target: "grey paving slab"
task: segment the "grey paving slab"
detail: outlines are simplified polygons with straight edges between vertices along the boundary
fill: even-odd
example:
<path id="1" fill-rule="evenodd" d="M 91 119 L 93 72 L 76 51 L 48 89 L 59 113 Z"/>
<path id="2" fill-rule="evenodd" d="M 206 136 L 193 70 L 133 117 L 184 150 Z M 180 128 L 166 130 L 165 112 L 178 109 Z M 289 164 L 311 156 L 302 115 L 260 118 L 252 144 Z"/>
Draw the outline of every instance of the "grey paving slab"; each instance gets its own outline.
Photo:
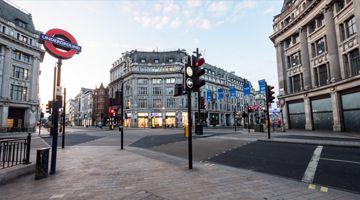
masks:
<path id="1" fill-rule="evenodd" d="M 0 187 L 1 199 L 145 199 L 149 200 L 156 199 L 291 199 L 304 197 L 304 199 L 313 198 L 324 198 L 332 196 L 340 196 L 344 199 L 360 199 L 359 195 L 332 189 L 325 193 L 315 190 L 307 190 L 307 184 L 265 174 L 219 165 L 208 166 L 202 163 L 196 162 L 193 170 L 187 169 L 187 160 L 174 157 L 151 151 L 128 147 L 122 151 L 118 147 L 110 146 L 74 146 L 58 150 L 57 174 L 41 180 L 34 180 L 34 175 L 25 176 Z M 162 159 L 158 159 L 161 155 Z"/>

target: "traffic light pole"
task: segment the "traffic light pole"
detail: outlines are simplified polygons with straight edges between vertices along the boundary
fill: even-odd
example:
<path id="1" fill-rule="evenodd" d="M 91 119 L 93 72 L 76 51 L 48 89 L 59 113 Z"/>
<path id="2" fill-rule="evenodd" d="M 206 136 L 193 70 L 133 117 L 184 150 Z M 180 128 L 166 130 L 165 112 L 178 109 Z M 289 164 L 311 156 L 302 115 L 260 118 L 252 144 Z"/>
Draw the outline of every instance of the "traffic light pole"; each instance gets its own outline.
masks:
<path id="1" fill-rule="evenodd" d="M 187 92 L 188 108 L 188 127 L 189 132 L 188 139 L 188 153 L 189 165 L 189 169 L 192 169 L 193 165 L 192 160 L 192 127 L 191 110 L 191 90 L 188 90 Z"/>
<path id="2" fill-rule="evenodd" d="M 123 81 L 121 84 L 121 88 L 120 99 L 121 97 L 120 104 L 121 107 L 120 110 L 121 108 L 120 113 L 120 124 L 119 128 L 121 133 L 121 150 L 123 150 L 123 145 L 124 135 L 123 124 L 124 126 L 123 119 L 123 103 L 124 105 L 123 100 Z"/>
<path id="3" fill-rule="evenodd" d="M 65 142 L 65 133 L 66 119 L 65 115 L 66 111 L 66 88 L 64 88 L 63 106 L 63 116 L 62 123 L 63 121 L 62 136 L 62 148 L 64 148 Z"/>
<path id="4" fill-rule="evenodd" d="M 266 114 L 267 112 L 266 116 L 267 114 L 267 123 L 268 135 L 268 139 L 271 139 L 270 130 L 270 124 L 269 109 L 269 95 L 267 83 L 266 84 L 266 109 L 267 107 L 266 111 L 267 110 Z"/>

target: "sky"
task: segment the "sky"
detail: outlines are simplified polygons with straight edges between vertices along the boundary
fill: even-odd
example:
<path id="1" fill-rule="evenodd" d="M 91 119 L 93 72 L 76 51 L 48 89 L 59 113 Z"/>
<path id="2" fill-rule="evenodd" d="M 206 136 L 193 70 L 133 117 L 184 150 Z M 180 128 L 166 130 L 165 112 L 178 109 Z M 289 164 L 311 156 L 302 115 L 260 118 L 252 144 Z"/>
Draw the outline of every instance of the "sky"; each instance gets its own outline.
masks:
<path id="1" fill-rule="evenodd" d="M 221 1 L 189 0 L 84 0 L 77 1 L 70 0 L 9 0 L 13 3 L 31 14 L 36 30 L 45 32 L 53 28 L 59 28 L 67 31 L 73 35 L 82 49 L 81 54 L 76 54 L 73 58 L 63 61 L 61 79 L 61 86 L 67 90 L 67 99 L 76 97 L 82 87 L 93 89 L 103 83 L 105 87 L 110 82 L 110 70 L 114 62 L 121 57 L 123 52 L 134 50 L 159 51 L 181 49 L 185 49 L 189 54 L 198 47 L 207 63 L 223 69 L 229 72 L 234 71 L 236 75 L 250 80 L 253 86 L 258 90 L 258 80 L 265 79 L 269 85 L 274 85 L 277 94 L 278 86 L 275 48 L 269 37 L 273 32 L 273 16 L 279 14 L 282 7 L 283 0 L 227 0 Z M 57 59 L 46 53 L 44 60 L 40 65 L 41 72 L 40 79 L 40 91 L 41 105 L 52 99 L 53 71 Z"/>

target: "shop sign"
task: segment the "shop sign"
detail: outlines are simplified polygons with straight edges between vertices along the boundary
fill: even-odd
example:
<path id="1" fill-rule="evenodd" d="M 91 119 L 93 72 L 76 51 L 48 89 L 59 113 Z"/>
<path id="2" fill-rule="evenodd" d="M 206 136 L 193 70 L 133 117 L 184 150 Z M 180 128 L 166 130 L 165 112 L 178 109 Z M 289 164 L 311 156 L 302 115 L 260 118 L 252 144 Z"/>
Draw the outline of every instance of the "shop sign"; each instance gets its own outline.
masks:
<path id="1" fill-rule="evenodd" d="M 166 116 L 170 116 L 174 117 L 175 116 L 175 112 L 166 112 L 165 114 Z"/>
<path id="2" fill-rule="evenodd" d="M 151 113 L 151 117 L 162 117 L 162 113 Z"/>
<path id="3" fill-rule="evenodd" d="M 148 113 L 138 113 L 138 117 L 148 117 Z"/>

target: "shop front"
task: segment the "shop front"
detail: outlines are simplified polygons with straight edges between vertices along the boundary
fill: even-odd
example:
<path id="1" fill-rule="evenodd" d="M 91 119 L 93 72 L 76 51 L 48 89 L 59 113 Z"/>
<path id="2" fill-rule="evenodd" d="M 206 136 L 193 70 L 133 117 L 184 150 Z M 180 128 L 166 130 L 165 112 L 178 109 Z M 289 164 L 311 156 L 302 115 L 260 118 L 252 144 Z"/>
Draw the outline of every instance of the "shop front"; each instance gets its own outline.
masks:
<path id="1" fill-rule="evenodd" d="M 220 123 L 219 113 L 210 113 L 209 119 L 210 121 L 210 125 L 213 126 L 219 125 Z"/>
<path id="2" fill-rule="evenodd" d="M 175 116 L 177 114 L 174 112 L 166 112 L 165 115 L 165 127 L 176 127 L 176 120 Z"/>
<path id="3" fill-rule="evenodd" d="M 355 91 L 357 92 L 347 93 L 343 93 L 341 96 L 342 111 L 344 126 L 344 130 L 347 131 L 352 132 L 356 132 L 358 133 L 360 129 L 360 122 L 359 124 L 360 118 L 360 100 L 359 102 L 360 96 L 360 91 Z"/>
<path id="4" fill-rule="evenodd" d="M 131 123 L 132 119 L 131 117 L 131 113 L 127 113 L 125 114 L 124 127 L 131 127 Z"/>
<path id="5" fill-rule="evenodd" d="M 138 113 L 138 117 L 137 115 L 138 121 L 138 128 L 147 128 L 148 126 L 149 120 L 148 113 Z"/>
<path id="6" fill-rule="evenodd" d="M 159 128 L 163 126 L 163 124 L 162 113 L 158 112 L 152 112 L 151 115 L 151 127 L 154 128 Z"/>
<path id="7" fill-rule="evenodd" d="M 288 104 L 289 116 L 289 125 L 291 129 L 305 129 L 305 124 L 306 122 L 305 117 L 305 113 L 304 102 L 293 102 L 295 103 L 290 103 Z"/>
<path id="8" fill-rule="evenodd" d="M 327 98 L 315 99 L 311 100 L 312 116 L 313 124 L 313 128 L 316 130 L 332 130 L 333 128 L 333 118 L 332 105 L 330 97 L 325 97 Z"/>

